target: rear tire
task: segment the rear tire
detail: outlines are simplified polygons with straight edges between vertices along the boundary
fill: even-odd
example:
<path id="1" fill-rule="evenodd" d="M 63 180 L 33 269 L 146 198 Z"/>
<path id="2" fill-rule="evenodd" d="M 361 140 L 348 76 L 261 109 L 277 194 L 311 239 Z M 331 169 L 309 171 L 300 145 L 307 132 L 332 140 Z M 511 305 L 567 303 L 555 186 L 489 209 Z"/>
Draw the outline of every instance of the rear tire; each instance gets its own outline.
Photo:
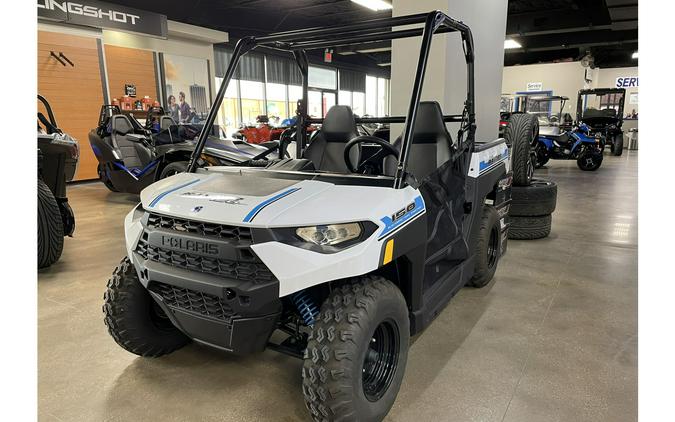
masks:
<path id="1" fill-rule="evenodd" d="M 536 116 L 528 114 L 513 114 L 510 119 L 504 135 L 507 143 L 511 145 L 513 180 L 513 186 L 528 186 L 535 170 L 531 152 L 538 135 L 538 121 Z"/>
<path id="2" fill-rule="evenodd" d="M 173 162 L 166 165 L 162 170 L 160 176 L 160 180 L 174 175 L 180 173 L 187 171 L 188 161 L 176 161 L 178 162 Z"/>
<path id="3" fill-rule="evenodd" d="M 305 402 L 313 420 L 322 422 L 343 421 L 381 421 L 393 405 L 403 378 L 407 358 L 410 332 L 408 311 L 405 300 L 397 286 L 382 277 L 366 276 L 358 278 L 333 290 L 323 304 L 317 321 L 312 328 L 306 350 L 302 372 L 303 381 L 302 385 Z"/>
<path id="4" fill-rule="evenodd" d="M 109 333 L 118 345 L 131 353 L 145 357 L 157 357 L 168 354 L 186 345 L 191 340 L 175 327 L 140 282 L 135 269 L 127 256 L 114 271 L 108 282 L 103 304 L 104 321 Z"/>
<path id="5" fill-rule="evenodd" d="M 551 214 L 555 211 L 557 200 L 557 184 L 552 181 L 544 179 L 533 178 L 529 186 L 520 187 L 512 186 L 512 201 L 510 205 L 509 214 L 512 216 L 539 216 Z"/>
<path id="6" fill-rule="evenodd" d="M 501 228 L 499 216 L 495 208 L 490 206 L 483 207 L 483 213 L 475 250 L 475 263 L 474 274 L 467 284 L 473 287 L 481 288 L 489 284 L 494 275 L 500 258 L 501 242 Z"/>
<path id="7" fill-rule="evenodd" d="M 552 215 L 546 215 L 544 216 L 538 216 L 524 217 L 514 216 L 510 217 L 511 224 L 508 231 L 508 238 L 516 240 L 532 240 L 546 237 L 551 233 Z"/>
<path id="8" fill-rule="evenodd" d="M 42 180 L 38 179 L 38 268 L 44 268 L 49 266 L 58 261 L 62 253 L 64 240 L 64 233 L 63 222 L 59 206 L 53 194 L 49 188 Z"/>
<path id="9" fill-rule="evenodd" d="M 617 134 L 614 139 L 612 152 L 614 156 L 621 156 L 623 151 L 623 134 Z"/>

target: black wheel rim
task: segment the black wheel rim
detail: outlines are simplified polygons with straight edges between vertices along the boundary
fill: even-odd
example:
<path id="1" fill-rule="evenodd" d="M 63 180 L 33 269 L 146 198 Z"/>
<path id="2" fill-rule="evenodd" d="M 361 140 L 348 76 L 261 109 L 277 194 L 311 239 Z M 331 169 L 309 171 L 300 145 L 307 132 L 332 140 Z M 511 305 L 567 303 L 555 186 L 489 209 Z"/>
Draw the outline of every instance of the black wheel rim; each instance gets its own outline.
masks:
<path id="1" fill-rule="evenodd" d="M 490 233 L 487 249 L 487 262 L 489 268 L 493 268 L 497 262 L 499 250 L 499 231 L 497 227 L 493 227 Z"/>
<path id="2" fill-rule="evenodd" d="M 374 402 L 378 400 L 386 393 L 397 370 L 400 347 L 400 340 L 397 326 L 393 320 L 387 319 L 379 324 L 371 337 L 366 353 L 363 364 L 362 373 L 362 378 L 363 388 L 365 396 L 369 401 Z"/>

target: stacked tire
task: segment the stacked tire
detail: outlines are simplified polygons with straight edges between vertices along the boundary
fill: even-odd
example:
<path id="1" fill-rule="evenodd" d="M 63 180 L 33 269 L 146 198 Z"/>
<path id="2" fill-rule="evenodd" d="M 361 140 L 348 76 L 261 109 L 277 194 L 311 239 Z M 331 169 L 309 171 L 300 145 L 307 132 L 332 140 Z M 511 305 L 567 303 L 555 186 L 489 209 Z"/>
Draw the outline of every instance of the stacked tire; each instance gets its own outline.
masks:
<path id="1" fill-rule="evenodd" d="M 509 212 L 510 224 L 508 235 L 508 239 L 536 239 L 548 236 L 551 230 L 552 216 L 556 206 L 557 198 L 557 186 L 553 181 L 533 178 L 534 164 L 533 147 L 536 143 L 539 131 L 538 120 L 535 115 L 523 114 L 513 114 L 510 119 L 504 135 L 507 143 L 511 148 L 511 166 L 513 174 L 512 199 Z"/>
<path id="2" fill-rule="evenodd" d="M 548 236 L 551 232 L 552 214 L 555 210 L 557 201 L 557 186 L 555 182 L 545 179 L 533 178 L 528 186 L 512 186 L 512 200 L 509 211 L 510 223 L 508 234 L 509 239 L 528 240 L 543 238 Z"/>

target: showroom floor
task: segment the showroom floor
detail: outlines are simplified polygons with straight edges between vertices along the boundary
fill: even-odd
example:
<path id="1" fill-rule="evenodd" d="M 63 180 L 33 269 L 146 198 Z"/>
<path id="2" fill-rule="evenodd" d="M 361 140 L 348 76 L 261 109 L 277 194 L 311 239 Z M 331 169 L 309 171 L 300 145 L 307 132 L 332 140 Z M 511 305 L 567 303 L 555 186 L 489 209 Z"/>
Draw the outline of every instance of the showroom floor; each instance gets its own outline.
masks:
<path id="1" fill-rule="evenodd" d="M 539 174 L 553 178 L 559 184 L 558 205 L 550 238 L 536 241 L 510 241 L 508 253 L 501 262 L 493 283 L 485 289 L 463 289 L 431 326 L 412 345 L 404 383 L 387 421 L 614 421 L 635 421 L 637 410 L 637 153 L 629 150 L 621 157 L 606 156 L 602 168 L 594 173 L 580 172 L 573 161 L 553 161 Z M 300 387 L 300 361 L 270 351 L 251 357 L 232 357 L 194 344 L 162 359 L 143 359 L 127 353 L 113 342 L 103 325 L 101 307 L 106 280 L 125 252 L 123 244 L 123 217 L 138 199 L 133 196 L 109 193 L 99 182 L 70 187 L 69 196 L 77 218 L 76 237 L 66 240 L 64 255 L 56 265 L 39 273 L 38 291 L 39 341 L 39 416 L 42 421 L 296 421 L 307 420 Z"/>

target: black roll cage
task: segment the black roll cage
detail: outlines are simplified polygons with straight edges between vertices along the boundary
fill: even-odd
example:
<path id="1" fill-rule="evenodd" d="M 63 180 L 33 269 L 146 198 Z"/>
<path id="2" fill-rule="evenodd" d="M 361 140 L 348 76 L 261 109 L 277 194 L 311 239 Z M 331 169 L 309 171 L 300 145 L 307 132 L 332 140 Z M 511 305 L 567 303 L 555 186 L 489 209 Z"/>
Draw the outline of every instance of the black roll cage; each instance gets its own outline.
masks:
<path id="1" fill-rule="evenodd" d="M 448 16 L 439 10 L 426 13 L 369 20 L 348 25 L 312 28 L 280 32 L 260 37 L 248 36 L 241 39 L 236 43 L 231 60 L 212 106 L 205 121 L 186 171 L 196 172 L 197 163 L 216 118 L 228 86 L 242 56 L 260 46 L 292 53 L 301 72 L 303 97 L 298 102 L 296 128 L 303 128 L 296 131 L 297 156 L 300 157 L 307 143 L 307 134 L 306 129 L 309 124 L 323 122 L 322 118 L 311 118 L 306 114 L 308 97 L 308 72 L 309 64 L 306 51 L 327 48 L 414 37 L 422 37 L 420 51 L 407 115 L 377 118 L 356 118 L 357 123 L 404 123 L 401 147 L 393 188 L 399 189 L 405 186 L 407 163 L 415 124 L 433 35 L 444 33 L 457 32 L 461 34 L 464 55 L 467 66 L 467 95 L 461 115 L 444 115 L 444 122 L 459 122 L 456 155 L 473 148 L 475 137 L 474 62 L 474 48 L 471 30 L 467 25 Z M 424 23 L 423 27 L 400 29 L 396 28 Z"/>
<path id="2" fill-rule="evenodd" d="M 626 89 L 624 88 L 595 88 L 593 89 L 583 89 L 578 91 L 577 102 L 577 121 L 581 121 L 583 116 L 584 106 L 582 99 L 582 97 L 588 95 L 592 95 L 601 96 L 609 94 L 622 94 L 621 102 L 619 105 L 619 109 L 617 115 L 619 121 L 623 121 L 623 114 L 625 105 Z"/>

